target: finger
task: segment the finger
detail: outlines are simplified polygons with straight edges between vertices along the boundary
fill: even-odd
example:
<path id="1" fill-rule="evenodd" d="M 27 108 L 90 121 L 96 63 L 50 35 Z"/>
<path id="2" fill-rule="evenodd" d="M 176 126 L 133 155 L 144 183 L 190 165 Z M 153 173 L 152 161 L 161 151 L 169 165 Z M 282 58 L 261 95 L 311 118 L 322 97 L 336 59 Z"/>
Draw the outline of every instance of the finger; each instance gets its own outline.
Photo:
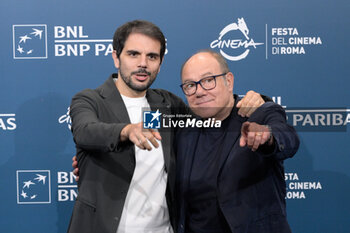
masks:
<path id="1" fill-rule="evenodd" d="M 260 95 L 261 94 L 259 94 L 255 92 L 251 92 L 250 96 L 249 94 L 249 99 L 246 100 L 245 104 L 241 109 L 245 111 L 243 113 L 246 115 L 244 116 L 250 117 L 255 110 L 263 104 L 264 104 L 264 101 Z"/>
<path id="2" fill-rule="evenodd" d="M 247 146 L 250 148 L 252 148 L 254 144 L 255 136 L 255 132 L 248 132 L 247 142 Z"/>
<path id="3" fill-rule="evenodd" d="M 237 106 L 239 109 L 238 114 L 243 117 L 245 117 L 246 111 L 246 99 L 244 98 L 238 103 L 240 103 L 239 107 Z"/>
<path id="4" fill-rule="evenodd" d="M 162 139 L 160 133 L 159 132 L 152 129 L 150 129 L 150 130 L 152 134 L 156 139 L 161 140 Z"/>
<path id="5" fill-rule="evenodd" d="M 79 176 L 79 168 L 75 168 L 73 171 L 73 173 L 75 176 Z"/>
<path id="6" fill-rule="evenodd" d="M 240 147 L 244 147 L 246 144 L 246 137 L 242 136 L 240 138 Z"/>
<path id="7" fill-rule="evenodd" d="M 157 141 L 155 137 L 152 137 L 148 139 L 151 144 L 156 148 L 158 148 L 159 147 L 159 143 Z"/>
<path id="8" fill-rule="evenodd" d="M 245 111 L 246 107 L 240 107 L 238 111 L 238 115 L 242 116 L 240 117 L 245 117 L 246 115 L 246 109 Z"/>
<path id="9" fill-rule="evenodd" d="M 239 108 L 238 114 L 242 116 L 242 117 L 246 117 L 250 109 L 251 103 L 253 103 L 252 99 L 254 99 L 255 94 L 258 94 L 253 91 L 248 91 L 244 97 L 241 101 L 240 110 Z"/>
<path id="10" fill-rule="evenodd" d="M 261 145 L 266 143 L 267 141 L 270 137 L 270 132 L 263 132 L 261 143 Z"/>
<path id="11" fill-rule="evenodd" d="M 260 94 L 256 92 L 251 90 L 252 91 L 248 91 L 247 94 L 248 99 L 250 103 L 252 102 L 256 102 L 260 100 L 261 98 Z"/>
<path id="12" fill-rule="evenodd" d="M 142 142 L 139 138 L 134 135 L 131 135 L 129 139 L 131 139 L 129 140 L 135 144 L 135 146 L 136 146 L 143 150 L 145 149 L 145 148 L 142 143 Z"/>
<path id="13" fill-rule="evenodd" d="M 139 137 L 139 141 L 142 146 L 146 149 L 150 151 L 152 148 L 150 144 L 148 142 L 147 138 L 145 136 L 141 135 Z"/>
<path id="14" fill-rule="evenodd" d="M 73 174 L 75 175 L 75 181 L 78 182 L 79 180 L 79 170 L 80 169 L 76 168 L 73 170 Z"/>
<path id="15" fill-rule="evenodd" d="M 237 103 L 236 107 L 239 108 L 241 107 L 242 100 L 241 100 Z"/>
<path id="16" fill-rule="evenodd" d="M 250 102 L 251 102 L 252 99 L 256 93 L 254 91 L 250 90 L 251 91 L 248 91 L 245 95 L 243 99 L 243 101 L 245 104 L 246 105 Z"/>
<path id="17" fill-rule="evenodd" d="M 254 143 L 253 141 L 252 151 L 256 151 L 260 145 L 262 134 L 262 132 L 256 132 L 255 134 Z"/>
<path id="18" fill-rule="evenodd" d="M 145 132 L 144 134 L 145 136 L 152 145 L 156 148 L 160 147 L 159 146 L 159 145 L 156 139 L 151 132 Z"/>
<path id="19" fill-rule="evenodd" d="M 72 159 L 73 163 L 75 161 L 77 161 L 77 157 L 75 156 L 73 156 Z"/>
<path id="20" fill-rule="evenodd" d="M 248 101 L 247 99 L 246 105 L 249 109 L 253 107 L 259 107 L 261 104 L 261 99 L 257 93 L 257 96 L 251 96 L 251 97 Z"/>
<path id="21" fill-rule="evenodd" d="M 73 161 L 72 164 L 72 168 L 74 169 L 78 167 L 78 162 L 77 161 Z"/>

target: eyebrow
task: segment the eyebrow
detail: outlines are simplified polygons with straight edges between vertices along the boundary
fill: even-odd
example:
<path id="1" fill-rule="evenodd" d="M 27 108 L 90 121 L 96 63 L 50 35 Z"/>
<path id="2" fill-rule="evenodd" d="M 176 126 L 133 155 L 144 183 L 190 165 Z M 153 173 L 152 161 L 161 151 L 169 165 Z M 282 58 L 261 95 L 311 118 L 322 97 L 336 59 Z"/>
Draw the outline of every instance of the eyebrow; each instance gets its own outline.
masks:
<path id="1" fill-rule="evenodd" d="M 149 55 L 160 57 L 160 54 L 159 53 L 151 52 L 147 54 L 147 56 L 151 56 Z M 136 50 L 131 50 L 133 49 L 125 51 L 128 53 L 133 53 L 140 54 L 142 53 Z"/>
<path id="2" fill-rule="evenodd" d="M 213 76 L 213 73 L 211 72 L 207 72 L 199 76 L 202 78 L 204 78 L 208 77 Z M 184 82 L 183 83 L 191 82 L 195 82 L 196 81 L 188 80 L 188 78 L 184 78 Z"/>
<path id="3" fill-rule="evenodd" d="M 136 50 L 127 50 L 126 53 L 135 53 L 140 54 L 140 52 Z"/>
<path id="4" fill-rule="evenodd" d="M 161 54 L 152 52 L 147 54 L 149 57 L 150 55 L 160 57 L 160 55 Z"/>

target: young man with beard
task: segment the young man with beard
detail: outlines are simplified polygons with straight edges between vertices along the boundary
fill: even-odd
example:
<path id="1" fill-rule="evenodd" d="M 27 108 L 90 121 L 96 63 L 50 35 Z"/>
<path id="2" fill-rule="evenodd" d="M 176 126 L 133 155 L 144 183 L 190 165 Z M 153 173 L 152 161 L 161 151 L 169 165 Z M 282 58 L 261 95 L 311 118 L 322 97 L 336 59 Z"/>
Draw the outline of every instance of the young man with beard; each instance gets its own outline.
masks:
<path id="1" fill-rule="evenodd" d="M 80 178 L 78 183 L 79 193 L 75 204 L 68 233 L 85 232 L 122 233 L 124 232 L 137 233 L 143 232 L 164 233 L 174 232 L 171 225 L 174 221 L 175 155 L 173 151 L 173 139 L 171 130 L 161 133 L 150 130 L 143 130 L 141 124 L 142 108 L 149 108 L 153 110 L 162 109 L 162 114 L 188 113 L 188 109 L 181 99 L 173 94 L 164 90 L 149 89 L 158 74 L 165 52 L 165 37 L 158 27 L 147 21 L 136 20 L 126 23 L 116 30 L 113 40 L 113 60 L 118 73 L 110 76 L 104 84 L 94 90 L 84 90 L 73 97 L 70 110 L 72 121 L 72 131 L 77 150 L 77 158 L 80 170 Z M 264 102 L 258 94 L 251 92 L 246 98 L 242 105 L 250 105 L 252 101 L 257 107 Z M 250 108 L 242 108 L 242 114 L 250 114 Z"/>

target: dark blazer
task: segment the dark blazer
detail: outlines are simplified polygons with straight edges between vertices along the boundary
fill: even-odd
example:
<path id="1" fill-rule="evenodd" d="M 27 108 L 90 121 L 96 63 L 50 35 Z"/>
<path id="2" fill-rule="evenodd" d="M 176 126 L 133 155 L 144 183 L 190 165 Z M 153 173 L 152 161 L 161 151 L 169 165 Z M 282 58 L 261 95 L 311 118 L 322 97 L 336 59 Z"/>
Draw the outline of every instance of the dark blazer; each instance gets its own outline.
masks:
<path id="1" fill-rule="evenodd" d="M 294 129 L 286 123 L 285 113 L 282 107 L 272 102 L 267 102 L 255 111 L 249 119 L 240 117 L 235 106 L 230 116 L 230 122 L 225 134 L 225 138 L 222 142 L 222 146 L 221 153 L 218 157 L 218 163 L 217 192 L 218 204 L 230 228 L 233 233 L 278 233 L 291 232 L 286 217 L 286 209 L 285 196 L 286 192 L 283 160 L 293 156 L 297 151 L 299 144 L 299 139 Z M 179 212 L 178 233 L 184 232 L 187 205 L 186 200 L 186 194 L 189 187 L 189 179 L 196 145 L 201 129 L 184 129 L 177 132 L 176 142 L 177 164 L 177 196 Z M 240 132 L 242 123 L 248 121 L 271 126 L 275 143 L 275 148 L 264 146 L 259 148 L 257 152 L 252 152 L 248 147 L 239 147 Z"/>
<path id="2" fill-rule="evenodd" d="M 134 145 L 129 141 L 120 143 L 119 136 L 121 131 L 130 121 L 125 105 L 113 80 L 114 74 L 102 85 L 95 90 L 87 89 L 77 94 L 73 97 L 70 109 L 70 113 L 72 120 L 72 131 L 77 150 L 78 165 L 80 170 L 80 178 L 78 184 L 79 193 L 75 204 L 68 231 L 72 233 L 96 233 L 100 232 L 107 233 L 115 233 L 118 227 L 128 189 L 135 169 L 135 156 Z M 171 221 L 174 222 L 174 212 L 175 158 L 172 146 L 173 142 L 172 130 L 161 132 L 165 166 L 168 175 L 168 179 L 166 195 Z M 149 89 L 145 95 L 153 111 L 155 111 L 160 107 L 163 114 L 173 114 L 186 108 L 182 100 L 176 96 L 164 90 Z"/>

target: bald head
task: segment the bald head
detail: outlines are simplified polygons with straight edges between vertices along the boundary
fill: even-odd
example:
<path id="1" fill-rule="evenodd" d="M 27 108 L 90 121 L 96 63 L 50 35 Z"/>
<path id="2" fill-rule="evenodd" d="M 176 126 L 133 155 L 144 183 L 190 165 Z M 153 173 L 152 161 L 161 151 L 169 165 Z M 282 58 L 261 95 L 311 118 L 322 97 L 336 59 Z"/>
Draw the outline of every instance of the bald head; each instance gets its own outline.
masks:
<path id="1" fill-rule="evenodd" d="M 224 57 L 220 54 L 212 50 L 208 49 L 204 49 L 197 52 L 187 59 L 183 64 L 181 68 L 181 75 L 182 77 L 182 72 L 184 67 L 187 63 L 190 60 L 198 55 L 200 55 L 207 54 L 212 56 L 217 61 L 221 68 L 221 72 L 224 73 L 230 72 L 229 71 L 228 65 Z"/>

